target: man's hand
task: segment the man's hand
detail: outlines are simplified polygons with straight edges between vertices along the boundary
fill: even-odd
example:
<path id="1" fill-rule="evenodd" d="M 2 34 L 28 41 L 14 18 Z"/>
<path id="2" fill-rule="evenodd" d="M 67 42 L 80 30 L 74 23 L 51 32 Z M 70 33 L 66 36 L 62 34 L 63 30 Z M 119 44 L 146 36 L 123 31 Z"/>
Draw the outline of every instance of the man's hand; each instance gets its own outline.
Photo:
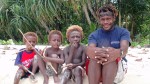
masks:
<path id="1" fill-rule="evenodd" d="M 108 50 L 107 48 L 101 48 L 101 50 L 96 50 L 95 53 L 95 58 L 97 59 L 97 63 L 101 63 L 102 65 L 102 63 L 107 61 L 109 56 L 108 52 L 107 54 Z"/>
<path id="2" fill-rule="evenodd" d="M 107 49 L 103 48 L 91 47 L 87 47 L 86 53 L 90 59 L 96 60 L 98 63 L 102 63 L 103 62 L 108 60 L 106 59 L 110 56 L 107 54 Z"/>
<path id="3" fill-rule="evenodd" d="M 114 61 L 119 57 L 120 57 L 121 53 L 120 55 L 120 49 L 116 49 L 111 47 L 106 48 L 108 49 L 107 53 L 109 56 L 107 59 L 107 61 L 105 61 L 102 63 L 103 65 L 111 62 Z"/>

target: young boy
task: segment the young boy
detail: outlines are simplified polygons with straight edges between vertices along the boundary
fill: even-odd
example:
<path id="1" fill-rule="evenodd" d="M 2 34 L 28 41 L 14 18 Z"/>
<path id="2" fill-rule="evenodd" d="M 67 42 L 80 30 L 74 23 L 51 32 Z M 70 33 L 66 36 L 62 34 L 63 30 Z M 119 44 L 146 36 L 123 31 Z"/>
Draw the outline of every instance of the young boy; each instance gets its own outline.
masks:
<path id="1" fill-rule="evenodd" d="M 41 59 L 40 57 L 39 61 L 40 69 L 44 77 L 44 83 L 42 84 L 48 84 L 49 78 L 49 76 L 53 75 L 54 83 L 58 83 L 59 81 L 58 75 L 61 71 L 61 67 L 59 67 L 59 63 L 62 64 L 64 63 L 64 60 L 60 58 L 63 58 L 61 57 L 62 55 L 61 56 L 62 50 L 58 47 L 60 47 L 63 37 L 61 32 L 57 30 L 52 30 L 49 32 L 48 39 L 48 43 L 52 46 L 48 48 L 44 51 L 43 56 L 44 54 L 44 58 Z M 52 66 L 48 65 L 51 63 Z M 52 69 L 53 67 L 53 71 Z M 55 70 L 57 71 L 54 71 Z"/>
<path id="2" fill-rule="evenodd" d="M 35 62 L 34 58 L 36 54 L 34 50 L 36 48 L 34 48 L 36 44 L 38 41 L 38 37 L 36 33 L 32 32 L 28 32 L 24 34 L 23 41 L 26 46 L 26 48 L 20 50 L 20 51 L 17 55 L 15 62 L 15 66 L 16 64 L 19 68 L 16 73 L 14 80 L 14 84 L 19 84 L 19 82 L 21 78 L 25 78 L 29 76 L 30 76 L 30 77 L 33 81 L 34 83 L 35 81 L 34 73 L 38 72 L 38 65 L 36 61 Z M 31 72 L 34 74 L 30 74 L 30 70 Z"/>
<path id="3" fill-rule="evenodd" d="M 83 37 L 83 32 L 81 27 L 77 25 L 74 25 L 70 26 L 67 30 L 66 35 L 67 39 L 69 42 L 70 43 L 69 46 L 68 46 L 64 49 L 64 53 L 65 63 L 66 65 L 62 67 L 65 67 L 65 69 L 62 77 L 61 84 L 67 84 L 67 83 L 69 79 L 74 77 L 74 80 L 76 84 L 81 84 L 83 83 L 82 78 L 82 72 L 83 68 L 82 68 L 85 63 L 86 58 L 85 51 L 85 46 L 81 44 L 80 43 L 80 42 Z"/>

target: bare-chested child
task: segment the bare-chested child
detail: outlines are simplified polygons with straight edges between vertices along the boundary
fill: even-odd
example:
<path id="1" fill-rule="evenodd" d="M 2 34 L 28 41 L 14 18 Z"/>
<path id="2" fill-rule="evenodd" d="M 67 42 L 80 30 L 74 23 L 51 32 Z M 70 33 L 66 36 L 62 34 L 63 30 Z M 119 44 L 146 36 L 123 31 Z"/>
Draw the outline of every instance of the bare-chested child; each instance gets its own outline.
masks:
<path id="1" fill-rule="evenodd" d="M 64 63 L 64 61 L 61 56 L 62 50 L 59 48 L 61 44 L 63 37 L 61 32 L 57 30 L 52 30 L 49 32 L 48 39 L 48 43 L 52 46 L 48 48 L 44 51 L 43 56 L 44 54 L 44 58 L 42 58 L 40 57 L 38 61 L 40 69 L 44 77 L 44 81 L 43 84 L 48 84 L 50 74 L 51 75 L 53 75 L 54 83 L 58 83 L 59 82 L 59 78 L 58 75 L 60 72 L 61 66 L 59 69 L 59 62 L 60 64 Z M 53 66 L 50 66 L 51 65 Z"/>
<path id="2" fill-rule="evenodd" d="M 74 80 L 76 84 L 81 84 L 83 83 L 82 76 L 82 69 L 83 69 L 82 67 L 84 66 L 86 58 L 85 51 L 85 46 L 81 44 L 80 43 L 80 42 L 83 37 L 83 32 L 81 27 L 77 25 L 74 25 L 70 26 L 67 30 L 66 35 L 67 39 L 69 42 L 70 43 L 69 46 L 67 46 L 64 50 L 65 65 L 62 67 L 65 67 L 65 70 L 64 70 L 61 82 L 61 84 L 67 84 L 68 80 L 74 77 Z"/>
<path id="3" fill-rule="evenodd" d="M 16 73 L 14 80 L 14 84 L 19 84 L 19 82 L 21 78 L 25 78 L 29 76 L 30 76 L 30 77 L 34 83 L 36 81 L 34 75 L 35 73 L 39 71 L 37 61 L 33 59 L 37 56 L 35 56 L 36 54 L 35 50 L 34 49 L 36 48 L 34 48 L 38 40 L 38 37 L 36 33 L 32 32 L 28 32 L 24 34 L 23 41 L 26 46 L 26 48 L 21 49 L 19 53 L 18 52 L 15 62 L 15 66 L 16 64 L 19 68 Z M 33 73 L 32 75 L 30 72 L 30 71 Z"/>

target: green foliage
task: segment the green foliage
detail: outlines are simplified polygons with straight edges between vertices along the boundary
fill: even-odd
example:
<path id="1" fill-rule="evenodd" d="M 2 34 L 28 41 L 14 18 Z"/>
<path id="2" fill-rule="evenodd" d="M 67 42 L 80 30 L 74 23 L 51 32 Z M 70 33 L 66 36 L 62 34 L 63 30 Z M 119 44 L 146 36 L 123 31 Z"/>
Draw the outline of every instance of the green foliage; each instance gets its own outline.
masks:
<path id="1" fill-rule="evenodd" d="M 0 40 L 0 45 L 9 45 L 13 44 L 13 43 L 12 39 L 10 39 L 6 41 L 4 40 Z"/>
<path id="2" fill-rule="evenodd" d="M 150 44 L 150 35 L 144 36 L 141 35 L 143 34 L 140 34 L 136 36 L 136 40 L 135 38 L 131 44 L 131 46 L 135 46 L 139 45 L 143 47 L 144 46 Z"/>
<path id="3" fill-rule="evenodd" d="M 97 29 L 98 27 L 98 21 L 95 13 L 98 8 L 105 3 L 109 1 L 113 1 L 116 6 L 121 13 L 121 24 L 125 23 L 126 28 L 130 31 L 133 38 L 132 40 L 134 40 L 140 42 L 141 39 L 137 39 L 137 37 L 133 37 L 140 35 L 140 37 L 144 37 L 148 35 L 150 30 L 150 17 L 149 13 L 150 9 L 149 10 L 150 2 L 149 0 L 129 0 L 131 1 L 125 0 L 0 0 L 3 2 L 1 3 L 0 4 L 0 32 L 1 34 L 0 39 L 4 40 L 13 39 L 13 41 L 17 42 L 17 43 L 21 44 L 22 39 L 22 35 L 18 32 L 18 29 L 21 29 L 24 33 L 30 31 L 36 32 L 38 34 L 39 38 L 39 43 L 42 44 L 47 44 L 47 36 L 49 31 L 55 29 L 62 31 L 64 37 L 63 45 L 67 44 L 67 41 L 65 36 L 66 30 L 70 25 L 78 25 L 82 27 L 84 32 L 84 38 L 81 42 L 87 44 L 87 39 L 90 33 Z M 83 7 L 88 11 L 86 13 Z M 91 23 L 89 25 L 89 23 L 88 19 L 89 19 Z M 89 18 L 87 18 L 87 14 L 88 16 Z M 119 22 L 118 20 L 115 22 Z"/>

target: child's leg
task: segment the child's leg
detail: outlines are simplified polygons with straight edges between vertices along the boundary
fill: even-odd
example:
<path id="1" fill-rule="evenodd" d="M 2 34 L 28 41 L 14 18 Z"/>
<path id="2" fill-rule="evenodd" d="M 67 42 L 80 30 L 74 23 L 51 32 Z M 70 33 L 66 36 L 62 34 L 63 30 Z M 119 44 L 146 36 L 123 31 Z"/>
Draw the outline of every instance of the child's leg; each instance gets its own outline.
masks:
<path id="1" fill-rule="evenodd" d="M 60 80 L 58 76 L 58 68 L 59 64 L 57 63 L 50 62 L 52 63 L 52 65 L 57 72 L 56 74 L 54 71 L 52 72 L 54 72 L 53 77 L 55 83 L 59 82 Z"/>
<path id="2" fill-rule="evenodd" d="M 14 80 L 14 84 L 19 84 L 19 82 L 21 78 L 25 73 L 24 72 L 21 68 L 19 68 L 16 73 Z"/>
<path id="3" fill-rule="evenodd" d="M 73 73 L 75 77 L 75 80 L 76 84 L 83 84 L 82 73 L 82 71 L 80 67 L 77 67 L 73 69 Z"/>
<path id="4" fill-rule="evenodd" d="M 88 76 L 89 84 L 99 84 L 101 75 L 101 73 L 102 69 L 101 71 L 102 66 L 94 60 L 90 60 L 89 62 L 88 69 Z"/>
<path id="5" fill-rule="evenodd" d="M 39 69 L 38 63 L 37 56 L 35 56 L 33 61 L 32 64 L 32 73 L 34 73 L 34 74 L 38 72 L 38 67 Z"/>
<path id="6" fill-rule="evenodd" d="M 42 58 L 39 56 L 38 57 L 38 63 L 40 70 L 40 71 L 44 77 L 44 79 L 43 84 L 48 84 L 49 77 L 48 76 L 46 73 L 46 65 Z"/>
<path id="7" fill-rule="evenodd" d="M 66 69 L 63 74 L 60 84 L 67 84 L 67 83 L 70 78 L 71 74 L 72 74 L 70 70 Z"/>

